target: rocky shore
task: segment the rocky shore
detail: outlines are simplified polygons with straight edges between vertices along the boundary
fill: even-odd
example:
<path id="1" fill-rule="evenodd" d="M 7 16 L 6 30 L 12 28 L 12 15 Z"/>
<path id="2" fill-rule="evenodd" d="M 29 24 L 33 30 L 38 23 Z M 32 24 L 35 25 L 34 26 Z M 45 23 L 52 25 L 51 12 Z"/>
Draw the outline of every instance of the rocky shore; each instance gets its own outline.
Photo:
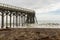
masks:
<path id="1" fill-rule="evenodd" d="M 60 40 L 60 29 L 48 29 L 40 28 L 42 29 L 38 28 L 18 28 L 12 29 L 14 28 L 10 29 L 0 29 L 0 40 Z"/>

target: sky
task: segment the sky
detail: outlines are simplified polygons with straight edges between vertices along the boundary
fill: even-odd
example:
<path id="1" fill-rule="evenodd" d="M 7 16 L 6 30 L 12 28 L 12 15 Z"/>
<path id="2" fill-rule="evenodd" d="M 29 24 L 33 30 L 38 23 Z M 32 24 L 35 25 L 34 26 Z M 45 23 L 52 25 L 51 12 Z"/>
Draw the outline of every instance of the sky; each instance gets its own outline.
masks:
<path id="1" fill-rule="evenodd" d="M 37 20 L 60 20 L 60 0 L 0 0 L 0 3 L 10 4 L 11 5 L 19 7 L 26 8 L 30 9 L 35 10 L 36 14 Z"/>

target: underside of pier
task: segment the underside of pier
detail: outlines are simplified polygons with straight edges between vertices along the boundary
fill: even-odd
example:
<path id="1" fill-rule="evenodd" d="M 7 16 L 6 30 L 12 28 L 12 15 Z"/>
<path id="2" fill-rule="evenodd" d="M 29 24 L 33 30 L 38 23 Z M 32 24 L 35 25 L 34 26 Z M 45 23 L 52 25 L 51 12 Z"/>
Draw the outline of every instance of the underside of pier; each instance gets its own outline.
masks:
<path id="1" fill-rule="evenodd" d="M 0 10 L 1 22 L 1 28 L 4 28 L 5 25 L 7 29 L 8 25 L 9 27 L 13 26 L 13 27 L 16 26 L 16 27 L 19 26 L 23 26 L 25 24 L 32 24 L 33 23 L 34 25 L 35 21 L 35 11 L 33 10 L 23 8 L 14 6 L 4 4 L 0 4 Z M 9 26 L 9 25 L 10 25 L 11 26 Z"/>

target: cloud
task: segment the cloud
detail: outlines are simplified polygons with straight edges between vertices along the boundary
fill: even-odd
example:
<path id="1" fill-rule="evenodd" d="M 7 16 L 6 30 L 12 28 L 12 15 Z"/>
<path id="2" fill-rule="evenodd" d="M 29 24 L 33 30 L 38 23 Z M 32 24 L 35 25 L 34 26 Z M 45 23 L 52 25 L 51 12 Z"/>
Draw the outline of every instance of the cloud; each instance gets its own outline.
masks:
<path id="1" fill-rule="evenodd" d="M 55 4 L 46 5 L 48 6 L 38 9 L 36 9 L 36 16 L 38 20 L 60 20 L 60 3 L 53 3 Z"/>
<path id="2" fill-rule="evenodd" d="M 37 16 L 37 20 L 60 20 L 60 15 L 52 15 L 45 14 Z"/>
<path id="3" fill-rule="evenodd" d="M 39 8 L 41 9 L 36 9 L 36 13 L 46 13 L 52 11 L 56 11 L 54 10 L 60 9 L 60 3 L 55 3 L 57 4 L 53 4 L 46 6 L 48 7 Z"/>
<path id="4" fill-rule="evenodd" d="M 57 9 L 60 9 L 60 0 L 0 0 L 0 3 L 6 3 L 6 4 L 15 5 L 15 6 L 24 7 L 24 8 L 34 9 L 36 11 L 36 16 L 37 16 L 38 20 L 41 20 L 42 18 L 44 20 L 46 19 L 46 20 L 50 20 L 51 19 L 52 20 L 53 19 L 54 20 L 54 19 L 58 19 L 59 20 L 60 19 L 60 16 L 59 15 L 52 15 L 52 14 L 54 14 L 54 12 L 55 12 L 55 14 L 57 14 L 58 11 L 57 12 L 55 12 Z M 51 15 L 50 15 L 51 14 Z"/>

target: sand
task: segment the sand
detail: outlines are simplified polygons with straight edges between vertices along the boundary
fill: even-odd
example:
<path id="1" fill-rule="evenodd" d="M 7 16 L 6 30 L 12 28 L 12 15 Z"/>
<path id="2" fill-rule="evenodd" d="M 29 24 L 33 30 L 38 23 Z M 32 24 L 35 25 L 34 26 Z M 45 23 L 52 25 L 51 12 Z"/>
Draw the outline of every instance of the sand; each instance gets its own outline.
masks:
<path id="1" fill-rule="evenodd" d="M 53 29 L 41 28 L 13 28 L 11 29 L 0 29 L 0 40 L 60 40 L 60 29 Z"/>

